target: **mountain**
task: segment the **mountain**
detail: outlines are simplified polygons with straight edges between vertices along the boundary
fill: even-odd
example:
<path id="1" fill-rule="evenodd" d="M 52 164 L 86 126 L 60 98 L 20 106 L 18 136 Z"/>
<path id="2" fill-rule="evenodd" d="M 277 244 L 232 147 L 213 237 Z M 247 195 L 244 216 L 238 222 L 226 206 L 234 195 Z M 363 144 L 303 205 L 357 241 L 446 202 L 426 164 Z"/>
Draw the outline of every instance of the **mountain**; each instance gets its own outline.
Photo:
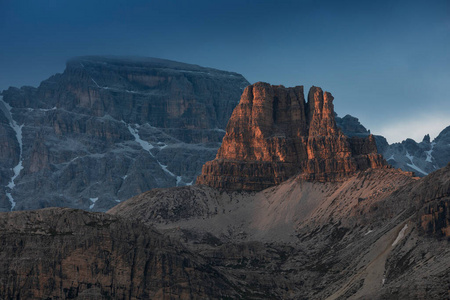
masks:
<path id="1" fill-rule="evenodd" d="M 346 138 L 337 127 L 329 95 L 314 87 L 310 90 L 308 103 L 302 102 L 302 87 L 290 89 L 259 83 L 247 88 L 231 117 L 223 143 L 215 160 L 206 163 L 196 186 L 152 190 L 132 198 L 111 209 L 108 213 L 154 226 L 169 237 L 179 240 L 193 252 L 198 253 L 230 281 L 256 299 L 441 299 L 448 296 L 448 279 L 450 275 L 450 254 L 447 250 L 450 236 L 450 217 L 448 206 L 450 199 L 450 165 L 420 180 L 410 172 L 384 167 L 384 164 L 358 165 L 353 169 L 339 169 L 341 157 L 353 158 L 375 153 L 371 151 L 356 154 L 350 150 L 353 141 L 374 146 L 375 138 L 354 137 Z M 315 168 L 316 173 L 301 168 L 303 164 L 293 161 L 306 152 L 306 158 L 319 161 L 318 166 L 332 166 L 336 168 Z M 289 175 L 286 162 L 299 167 Z M 355 119 L 346 118 L 344 122 L 354 129 Z M 340 176 L 323 176 L 325 170 Z M 303 105 L 309 109 L 297 109 L 293 104 Z M 304 131 L 309 134 L 299 134 L 297 139 L 294 134 Z M 282 177 L 272 170 L 284 172 Z M 330 148 L 335 151 L 316 151 Z M 329 158 L 333 163 L 323 164 Z M 270 187 L 261 190 L 265 183 Z"/>
<path id="2" fill-rule="evenodd" d="M 191 253 L 179 243 L 170 241 L 152 228 L 139 223 L 127 221 L 110 215 L 63 208 L 49 208 L 41 210 L 6 213 L 0 213 L 0 233 L 2 244 L 0 252 L 0 299 L 165 299 L 236 298 L 239 294 L 231 283 L 199 257 Z"/>
<path id="3" fill-rule="evenodd" d="M 450 239 L 450 216 L 448 208 L 450 197 L 450 165 L 422 179 L 413 178 L 410 173 L 388 168 L 362 170 L 340 182 L 311 182 L 298 175 L 278 185 L 259 192 L 229 192 L 202 185 L 165 189 L 156 189 L 132 198 L 111 209 L 108 213 L 154 226 L 172 239 L 181 241 L 190 251 L 200 254 L 213 267 L 219 269 L 226 278 L 255 299 L 445 299 L 448 295 L 448 279 L 450 275 L 450 254 L 447 250 Z"/>
<path id="4" fill-rule="evenodd" d="M 225 133 L 224 129 L 232 112 L 248 82 L 239 74 L 171 61 L 151 58 L 86 56 L 69 60 L 64 73 L 55 75 L 42 82 L 38 88 L 27 87 L 6 89 L 0 98 L 0 184 L 6 188 L 0 190 L 0 211 L 34 209 L 52 206 L 63 206 L 98 211 L 104 211 L 122 201 L 152 188 L 189 185 L 194 182 L 204 162 L 213 158 Z"/>
<path id="5" fill-rule="evenodd" d="M 305 106 L 304 116 L 291 106 L 284 105 L 301 97 L 301 88 L 286 89 L 259 83 L 245 90 L 244 95 L 249 95 L 253 89 L 266 95 L 251 104 L 243 96 L 229 123 L 223 145 L 215 160 L 204 165 L 213 167 L 222 155 L 234 154 L 235 160 L 226 161 L 224 170 L 232 170 L 238 165 L 243 174 L 268 181 L 255 181 L 252 189 L 242 190 L 248 177 L 238 175 L 239 181 L 229 181 L 226 176 L 208 176 L 209 167 L 203 169 L 204 184 L 150 190 L 121 203 L 104 213 L 55 208 L 32 211 L 0 213 L 0 239 L 3 244 L 0 250 L 0 297 L 57 298 L 191 299 L 203 298 L 222 299 L 448 299 L 450 271 L 450 214 L 448 209 L 450 200 L 450 164 L 420 179 L 411 173 L 377 164 L 372 167 L 359 161 L 384 161 L 373 151 L 375 138 L 348 138 L 336 127 L 331 96 L 314 87 Z M 318 162 L 317 174 L 297 166 L 296 174 L 276 184 L 276 174 L 263 167 L 265 163 L 273 166 L 282 165 L 281 158 L 299 158 L 300 148 L 306 146 L 308 161 Z M 295 144 L 294 132 L 308 132 L 301 141 L 307 146 Z M 285 152 L 269 147 L 290 144 L 301 147 L 287 147 Z M 280 101 L 280 96 L 289 92 L 290 102 Z M 342 160 L 355 169 L 340 169 Z M 266 160 L 254 160 L 257 155 L 271 158 Z M 267 182 L 270 186 L 257 192 Z M 279 168 L 288 177 L 287 169 Z"/>
<path id="6" fill-rule="evenodd" d="M 378 135 L 374 136 L 377 144 L 378 152 L 382 154 L 389 164 L 396 168 L 399 168 L 406 171 L 414 172 L 417 176 L 422 177 L 445 166 L 450 162 L 450 126 L 442 131 L 432 142 L 427 134 L 420 143 L 408 138 L 400 143 L 388 144 L 387 140 L 383 137 Z M 360 123 L 358 119 L 349 115 L 342 118 L 336 117 L 337 126 L 348 136 L 358 136 L 362 137 L 370 135 L 370 132 Z"/>
<path id="7" fill-rule="evenodd" d="M 430 136 L 426 135 L 420 143 L 418 143 L 411 139 L 407 139 L 399 143 L 395 143 L 389 146 L 389 148 L 384 151 L 383 155 L 392 166 L 406 170 L 410 170 L 415 172 L 415 174 L 422 177 L 445 166 L 450 160 L 450 126 L 442 131 L 433 141 L 430 141 Z"/>
<path id="8" fill-rule="evenodd" d="M 366 138 L 345 136 L 336 126 L 332 95 L 317 87 L 312 87 L 309 92 L 307 103 L 303 94 L 303 87 L 287 88 L 259 82 L 246 88 L 227 125 L 227 132 L 215 159 L 203 165 L 202 173 L 197 179 L 197 183 L 226 190 L 238 190 L 257 191 L 282 182 L 298 173 L 303 173 L 307 179 L 319 181 L 327 181 L 338 180 L 358 170 L 383 167 L 386 163 L 377 152 L 375 141 L 372 135 Z"/>

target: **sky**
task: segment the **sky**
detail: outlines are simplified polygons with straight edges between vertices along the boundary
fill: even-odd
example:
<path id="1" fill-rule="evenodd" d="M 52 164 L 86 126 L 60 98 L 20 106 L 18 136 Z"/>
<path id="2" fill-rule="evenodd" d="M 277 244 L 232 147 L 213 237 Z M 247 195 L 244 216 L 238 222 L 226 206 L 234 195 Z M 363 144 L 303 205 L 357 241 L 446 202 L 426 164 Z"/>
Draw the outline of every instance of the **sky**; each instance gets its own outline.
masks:
<path id="1" fill-rule="evenodd" d="M 333 93 L 335 109 L 340 116 L 350 114 L 358 118 L 372 133 L 384 135 L 390 143 L 410 138 L 420 141 L 427 132 L 434 138 L 441 130 L 450 125 L 450 6 L 449 0 L 403 1 L 344 1 L 298 0 L 294 1 L 272 0 L 216 0 L 212 1 L 178 0 L 38 0 L 0 0 L 0 90 L 13 86 L 19 87 L 25 85 L 35 86 L 52 75 L 64 71 L 66 59 L 82 55 L 116 55 L 156 57 L 241 73 L 251 84 L 260 81 L 289 87 L 303 85 L 307 91 L 313 84 Z"/>

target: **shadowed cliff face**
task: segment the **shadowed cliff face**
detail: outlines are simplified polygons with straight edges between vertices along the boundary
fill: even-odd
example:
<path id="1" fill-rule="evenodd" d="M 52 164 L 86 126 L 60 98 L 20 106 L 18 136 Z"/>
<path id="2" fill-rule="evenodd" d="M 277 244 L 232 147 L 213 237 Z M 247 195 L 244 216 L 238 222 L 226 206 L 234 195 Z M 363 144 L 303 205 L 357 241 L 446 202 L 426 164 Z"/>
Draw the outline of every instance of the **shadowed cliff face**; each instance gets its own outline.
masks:
<path id="1" fill-rule="evenodd" d="M 128 221 L 105 214 L 93 213 L 70 209 L 51 208 L 36 211 L 0 213 L 0 299 L 178 299 L 239 298 L 234 287 L 219 273 L 178 243 L 171 241 L 151 228 L 135 222 Z"/>
<path id="2" fill-rule="evenodd" d="M 227 132 L 215 160 L 208 162 L 203 166 L 202 173 L 197 179 L 197 183 L 221 189 L 257 191 L 279 183 L 298 173 L 303 173 L 306 179 L 318 181 L 328 181 L 337 180 L 360 170 L 383 167 L 386 163 L 377 152 L 374 138 L 370 136 L 366 138 L 347 137 L 336 127 L 332 95 L 315 86 L 311 88 L 308 95 L 308 102 L 304 100 L 303 87 L 286 88 L 282 86 L 272 86 L 266 83 L 257 83 L 246 88 L 239 104 L 235 109 L 227 126 Z"/>
<path id="3" fill-rule="evenodd" d="M 27 87 L 7 89 L 0 97 L 0 152 L 0 186 L 5 188 L 0 189 L 0 211 L 34 209 L 52 206 L 61 206 L 104 211 L 121 201 L 152 188 L 191 185 L 206 161 L 213 159 L 224 135 L 227 122 L 243 91 L 248 82 L 239 74 L 165 60 L 145 58 L 91 57 L 80 57 L 69 61 L 63 74 L 57 74 L 42 82 L 38 88 Z"/>

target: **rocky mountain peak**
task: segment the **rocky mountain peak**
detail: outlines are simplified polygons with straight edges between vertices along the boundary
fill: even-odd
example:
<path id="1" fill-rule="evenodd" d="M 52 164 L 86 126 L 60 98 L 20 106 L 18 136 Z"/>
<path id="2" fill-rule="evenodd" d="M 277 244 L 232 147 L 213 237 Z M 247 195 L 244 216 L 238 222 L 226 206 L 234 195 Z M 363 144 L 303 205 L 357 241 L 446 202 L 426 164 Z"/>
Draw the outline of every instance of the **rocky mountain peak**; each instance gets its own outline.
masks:
<path id="1" fill-rule="evenodd" d="M 360 170 L 385 166 L 385 162 L 377 152 L 374 138 L 346 137 L 336 125 L 332 95 L 318 87 L 312 87 L 308 94 L 308 99 L 306 103 L 302 86 L 287 88 L 259 82 L 246 88 L 239 104 L 235 109 L 227 126 L 227 132 L 215 160 L 208 162 L 203 166 L 202 173 L 197 179 L 197 183 L 211 186 L 219 189 L 257 191 L 279 183 L 298 173 L 303 173 L 306 179 L 318 181 L 331 181 L 339 179 Z"/>
<path id="2" fill-rule="evenodd" d="M 28 87 L 10 88 L 0 94 L 0 187 L 0 211 L 30 209 L 54 206 L 62 206 L 103 211 L 130 197 L 152 188 L 189 185 L 193 183 L 205 161 L 213 159 L 224 135 L 228 120 L 244 89 L 249 83 L 240 74 L 178 62 L 153 58 L 104 56 L 83 56 L 68 60 L 64 72 L 43 81 L 38 88 Z"/>

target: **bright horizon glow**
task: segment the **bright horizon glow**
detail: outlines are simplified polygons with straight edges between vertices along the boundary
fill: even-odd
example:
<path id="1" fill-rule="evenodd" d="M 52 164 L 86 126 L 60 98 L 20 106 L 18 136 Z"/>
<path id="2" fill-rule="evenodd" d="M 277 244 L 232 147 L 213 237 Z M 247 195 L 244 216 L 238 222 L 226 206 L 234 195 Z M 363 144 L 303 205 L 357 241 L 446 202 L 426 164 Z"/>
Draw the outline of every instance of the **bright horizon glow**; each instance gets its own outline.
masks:
<path id="1" fill-rule="evenodd" d="M 370 132 L 376 135 L 381 135 L 385 137 L 390 144 L 400 142 L 409 138 L 414 139 L 417 143 L 421 142 L 426 134 L 429 134 L 432 142 L 437 137 L 441 131 L 450 125 L 450 120 L 449 115 L 445 116 L 438 112 L 435 112 L 428 115 L 423 114 L 418 116 L 413 116 L 403 119 L 397 120 L 393 122 L 388 122 L 380 126 L 379 127 L 376 132 Z"/>

